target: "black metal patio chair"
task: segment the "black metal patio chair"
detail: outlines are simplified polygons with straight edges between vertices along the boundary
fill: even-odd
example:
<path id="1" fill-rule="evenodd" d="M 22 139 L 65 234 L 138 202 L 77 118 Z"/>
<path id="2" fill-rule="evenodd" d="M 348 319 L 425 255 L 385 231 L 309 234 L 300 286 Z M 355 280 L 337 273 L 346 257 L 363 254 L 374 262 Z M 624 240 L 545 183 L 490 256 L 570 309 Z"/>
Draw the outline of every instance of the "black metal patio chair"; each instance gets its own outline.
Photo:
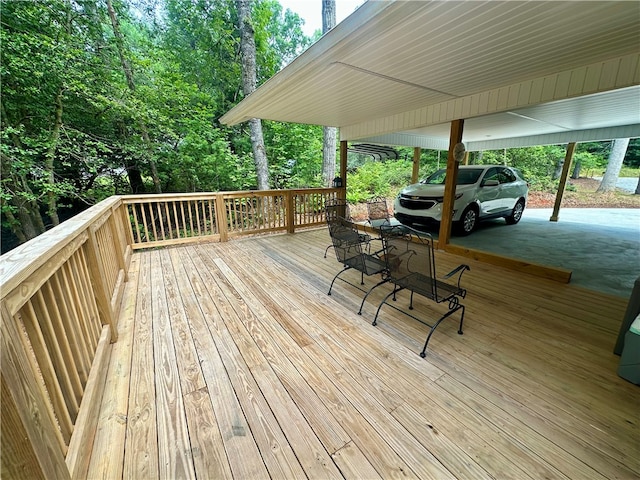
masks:
<path id="1" fill-rule="evenodd" d="M 367 201 L 367 207 L 368 217 L 367 222 L 375 229 L 379 229 L 385 226 L 390 226 L 390 219 L 391 217 L 388 210 L 386 199 L 381 197 L 378 197 Z"/>
<path id="2" fill-rule="evenodd" d="M 394 290 L 383 299 L 378 308 L 372 324 L 376 325 L 382 306 L 387 305 L 424 324 L 430 329 L 420 356 L 424 358 L 429 341 L 434 331 L 443 320 L 460 310 L 461 312 L 458 334 L 462 335 L 465 307 L 459 302 L 466 297 L 466 290 L 460 286 L 462 274 L 471 268 L 465 264 L 460 265 L 439 279 L 436 274 L 436 266 L 433 245 L 433 239 L 431 235 L 403 227 L 383 227 L 381 231 L 384 248 L 384 257 L 388 280 L 394 284 Z M 395 302 L 397 293 L 403 290 L 410 290 L 410 300 L 408 309 L 413 310 L 413 298 L 415 293 L 439 304 L 448 302 L 448 310 L 433 325 L 387 301 L 391 296 Z M 444 280 L 455 278 L 457 274 L 457 283 L 450 283 Z"/>
<path id="3" fill-rule="evenodd" d="M 338 217 L 329 228 L 332 243 L 337 259 L 344 267 L 341 271 L 336 274 L 331 283 L 328 293 L 330 295 L 335 282 L 338 279 L 366 293 L 361 303 L 358 313 L 361 314 L 363 306 L 368 296 L 374 289 L 388 281 L 386 274 L 386 263 L 375 254 L 371 254 L 363 252 L 363 243 L 349 241 L 358 233 L 353 224 L 353 223 L 343 218 Z M 382 275 L 382 280 L 368 290 L 365 290 L 345 279 L 340 277 L 343 273 L 352 269 L 361 272 L 361 280 L 360 285 L 364 285 L 364 275 L 370 276 L 378 274 Z"/>
<path id="4" fill-rule="evenodd" d="M 331 229 L 334 224 L 346 221 L 351 222 L 348 202 L 338 199 L 337 200 L 329 202 L 325 205 L 325 212 L 326 220 L 331 236 Z M 368 245 L 371 240 L 371 236 L 367 234 L 361 233 L 354 229 L 342 229 L 338 228 L 335 233 L 337 235 L 343 235 L 341 239 L 348 243 L 356 243 Z M 333 241 L 325 250 L 324 258 L 327 258 L 327 253 L 330 248 L 334 247 Z"/>

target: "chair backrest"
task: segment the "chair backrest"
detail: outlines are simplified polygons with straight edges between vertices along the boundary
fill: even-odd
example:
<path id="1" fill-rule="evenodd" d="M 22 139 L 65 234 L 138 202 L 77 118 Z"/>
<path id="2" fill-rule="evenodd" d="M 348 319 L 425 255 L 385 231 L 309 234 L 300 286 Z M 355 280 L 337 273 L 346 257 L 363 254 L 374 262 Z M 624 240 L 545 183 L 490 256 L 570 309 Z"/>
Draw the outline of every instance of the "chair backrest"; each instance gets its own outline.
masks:
<path id="1" fill-rule="evenodd" d="M 325 212 L 327 224 L 330 226 L 333 223 L 339 218 L 346 219 L 350 219 L 349 204 L 344 200 L 338 199 L 328 201 L 325 205 Z"/>
<path id="2" fill-rule="evenodd" d="M 420 291 L 428 290 L 432 298 L 437 298 L 437 287 L 435 267 L 435 259 L 433 247 L 433 239 L 429 234 L 415 231 L 407 233 L 406 228 L 390 227 L 381 229 L 381 233 L 383 240 L 385 261 L 387 265 L 388 274 L 392 282 L 410 289 L 412 285 L 420 284 Z"/>
<path id="3" fill-rule="evenodd" d="M 342 217 L 338 216 L 332 222 L 329 226 L 329 231 L 334 248 L 335 253 L 338 261 L 344 264 L 348 264 L 351 259 L 362 256 L 362 247 L 359 239 L 358 232 L 350 221 Z"/>
<path id="4" fill-rule="evenodd" d="M 389 224 L 390 217 L 387 204 L 386 199 L 382 198 L 376 198 L 368 201 L 367 200 L 368 221 L 372 226 L 377 227 L 383 224 Z"/>

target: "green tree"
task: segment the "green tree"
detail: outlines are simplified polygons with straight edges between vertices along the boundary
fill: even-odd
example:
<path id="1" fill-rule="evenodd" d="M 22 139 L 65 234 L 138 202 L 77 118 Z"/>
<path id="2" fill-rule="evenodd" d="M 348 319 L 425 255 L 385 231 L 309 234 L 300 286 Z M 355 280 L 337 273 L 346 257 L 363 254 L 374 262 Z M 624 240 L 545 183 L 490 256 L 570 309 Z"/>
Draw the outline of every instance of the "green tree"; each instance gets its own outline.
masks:
<path id="1" fill-rule="evenodd" d="M 73 182 L 57 175 L 60 149 L 69 141 L 66 132 L 65 116 L 77 114 L 78 100 L 86 100 L 100 94 L 100 87 L 92 81 L 96 78 L 96 65 L 100 62 L 94 47 L 100 43 L 96 30 L 89 20 L 100 14 L 94 7 L 89 12 L 82 3 L 56 0 L 48 3 L 8 2 L 3 4 L 2 26 L 0 33 L 3 47 L 1 51 L 2 101 L 2 141 L 3 179 L 2 204 L 4 217 L 18 237 L 28 239 L 42 232 L 44 223 L 40 217 L 40 206 L 44 207 L 49 222 L 53 225 L 59 224 L 58 203 L 61 197 L 77 194 Z M 13 220 L 16 214 L 21 217 L 19 223 Z"/>

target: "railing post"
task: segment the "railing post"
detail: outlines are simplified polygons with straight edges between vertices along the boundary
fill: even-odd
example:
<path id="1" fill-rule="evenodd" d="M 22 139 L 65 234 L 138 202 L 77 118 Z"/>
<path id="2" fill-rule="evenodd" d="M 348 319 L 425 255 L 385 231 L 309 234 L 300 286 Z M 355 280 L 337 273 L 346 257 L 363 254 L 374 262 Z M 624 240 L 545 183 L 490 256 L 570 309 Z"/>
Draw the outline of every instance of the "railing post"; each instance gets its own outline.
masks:
<path id="1" fill-rule="evenodd" d="M 117 327 L 111 307 L 111 296 L 104 281 L 105 275 L 104 269 L 101 260 L 97 239 L 93 228 L 89 228 L 89 238 L 87 242 L 87 259 L 90 277 L 93 284 L 97 308 L 103 324 L 110 325 L 111 329 L 111 343 L 116 342 L 118 338 L 118 334 Z"/>
<path id="2" fill-rule="evenodd" d="M 113 247 L 116 253 L 116 257 L 119 267 L 124 273 L 123 281 L 128 282 L 128 269 L 125 260 L 125 252 L 126 246 L 120 244 L 121 236 L 116 221 L 116 217 L 118 213 L 118 208 L 112 208 L 111 215 L 108 221 L 113 243 Z"/>
<path id="3" fill-rule="evenodd" d="M 219 193 L 214 195 L 214 203 L 216 219 L 216 223 L 220 237 L 221 242 L 228 242 L 228 230 L 227 217 L 223 194 Z"/>
<path id="4" fill-rule="evenodd" d="M 125 236 L 125 240 L 129 246 L 133 246 L 134 242 L 133 230 L 133 226 L 129 217 L 128 209 L 128 205 L 124 203 L 121 198 L 118 210 L 119 212 L 120 220 Z"/>
<path id="5" fill-rule="evenodd" d="M 286 212 L 287 226 L 287 232 L 291 234 L 295 232 L 295 202 L 296 194 L 290 190 L 285 191 L 287 208 Z"/>

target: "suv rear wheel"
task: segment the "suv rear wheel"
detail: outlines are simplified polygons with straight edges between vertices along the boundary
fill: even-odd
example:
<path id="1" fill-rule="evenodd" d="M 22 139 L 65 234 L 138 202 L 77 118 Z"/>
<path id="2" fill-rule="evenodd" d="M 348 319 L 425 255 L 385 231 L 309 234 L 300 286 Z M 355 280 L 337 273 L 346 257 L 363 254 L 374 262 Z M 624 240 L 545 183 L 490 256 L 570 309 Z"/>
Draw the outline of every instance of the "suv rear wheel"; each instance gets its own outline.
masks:
<path id="1" fill-rule="evenodd" d="M 519 199 L 514 208 L 510 216 L 505 218 L 507 224 L 512 225 L 517 224 L 520 220 L 522 216 L 525 206 L 524 199 Z"/>

